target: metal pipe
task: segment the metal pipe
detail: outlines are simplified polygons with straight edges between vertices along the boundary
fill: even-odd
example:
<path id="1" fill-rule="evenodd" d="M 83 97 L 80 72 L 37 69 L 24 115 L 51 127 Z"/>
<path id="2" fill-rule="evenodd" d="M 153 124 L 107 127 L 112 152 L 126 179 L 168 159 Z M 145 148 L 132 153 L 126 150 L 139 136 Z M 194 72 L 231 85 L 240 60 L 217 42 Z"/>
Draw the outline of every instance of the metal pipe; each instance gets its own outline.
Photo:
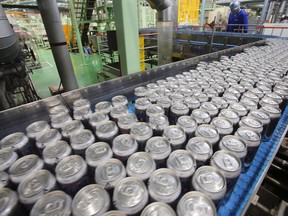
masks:
<path id="1" fill-rule="evenodd" d="M 73 90 L 78 88 L 78 86 L 71 60 L 64 34 L 61 21 L 59 12 L 56 0 L 37 0 L 38 5 L 42 18 L 46 31 L 55 61 L 58 71 L 64 90 L 64 91 L 68 91 Z"/>
<path id="2" fill-rule="evenodd" d="M 0 3 L 0 30 L 1 28 L 0 35 L 0 64 L 3 64 L 8 63 L 14 60 L 18 55 L 20 50 L 19 45 L 18 38 L 16 35 L 9 22 L 3 8 Z"/>
<path id="3" fill-rule="evenodd" d="M 263 24 L 264 23 L 266 19 L 264 18 L 266 18 L 266 14 L 269 6 L 269 1 L 271 0 L 265 0 L 264 3 L 264 5 L 261 13 L 260 22 L 259 24 Z"/>
<path id="4" fill-rule="evenodd" d="M 162 11 L 166 9 L 171 6 L 171 1 L 169 0 L 147 0 L 151 7 L 152 8 L 157 10 L 158 11 Z"/>
<path id="5" fill-rule="evenodd" d="M 281 6 L 279 10 L 279 14 L 283 15 L 281 14 L 283 14 L 286 7 L 287 0 L 283 0 L 281 4 Z"/>
<path id="6" fill-rule="evenodd" d="M 200 22 L 200 26 L 204 26 L 205 12 L 206 0 L 202 0 L 201 3 L 201 11 Z"/>
<path id="7" fill-rule="evenodd" d="M 272 2 L 271 0 L 269 7 L 265 21 L 266 20 L 270 20 L 270 18 L 272 14 L 274 8 L 275 2 L 274 0 Z"/>

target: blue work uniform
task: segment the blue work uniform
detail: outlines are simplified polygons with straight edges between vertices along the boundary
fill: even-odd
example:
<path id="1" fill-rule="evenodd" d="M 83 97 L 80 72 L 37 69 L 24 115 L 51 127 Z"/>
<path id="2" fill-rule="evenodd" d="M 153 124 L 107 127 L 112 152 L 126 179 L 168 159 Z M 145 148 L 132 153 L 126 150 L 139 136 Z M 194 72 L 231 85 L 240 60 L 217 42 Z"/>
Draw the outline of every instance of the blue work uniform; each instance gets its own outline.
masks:
<path id="1" fill-rule="evenodd" d="M 248 16 L 246 12 L 244 10 L 240 9 L 240 11 L 236 14 L 230 13 L 228 22 L 227 31 L 230 32 L 242 32 L 247 33 L 248 27 Z M 234 25 L 229 25 L 229 24 L 233 24 Z M 236 25 L 239 24 L 239 26 Z"/>

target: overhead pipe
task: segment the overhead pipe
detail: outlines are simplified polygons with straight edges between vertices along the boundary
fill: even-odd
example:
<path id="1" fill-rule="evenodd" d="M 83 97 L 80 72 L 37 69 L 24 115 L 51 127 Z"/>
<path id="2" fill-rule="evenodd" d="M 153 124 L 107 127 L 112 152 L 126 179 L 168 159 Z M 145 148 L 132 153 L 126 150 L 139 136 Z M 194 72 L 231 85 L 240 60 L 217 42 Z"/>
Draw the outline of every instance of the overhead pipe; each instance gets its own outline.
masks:
<path id="1" fill-rule="evenodd" d="M 5 64 L 10 62 L 14 60 L 18 55 L 20 50 L 18 38 L 11 26 L 8 20 L 3 8 L 0 3 L 0 51 L 0 64 Z"/>
<path id="2" fill-rule="evenodd" d="M 59 12 L 56 0 L 37 0 L 38 5 L 39 9 L 45 28 L 49 41 L 54 58 L 63 87 L 64 91 L 68 91 L 73 90 L 78 88 L 78 86 L 71 60 L 63 30 Z"/>
<path id="3" fill-rule="evenodd" d="M 150 5 L 152 9 L 156 9 L 158 11 L 162 11 L 166 9 L 171 6 L 171 1 L 169 0 L 147 0 Z"/>

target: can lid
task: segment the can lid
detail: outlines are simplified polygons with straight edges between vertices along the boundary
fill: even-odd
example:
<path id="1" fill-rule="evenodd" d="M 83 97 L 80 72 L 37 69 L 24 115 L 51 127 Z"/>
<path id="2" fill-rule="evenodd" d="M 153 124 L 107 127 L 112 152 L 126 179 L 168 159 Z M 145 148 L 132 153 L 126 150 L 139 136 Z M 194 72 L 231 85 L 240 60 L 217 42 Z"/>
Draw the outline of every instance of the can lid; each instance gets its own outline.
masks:
<path id="1" fill-rule="evenodd" d="M 230 151 L 224 150 L 218 150 L 220 151 L 216 151 L 211 158 L 210 162 L 211 166 L 213 166 L 220 170 L 220 171 L 227 179 L 236 178 L 241 174 L 241 162 L 239 158 L 234 154 Z"/>
<path id="2" fill-rule="evenodd" d="M 116 208 L 121 211 L 125 212 L 127 214 L 135 214 L 140 213 L 141 210 L 145 207 L 148 202 L 148 192 L 144 183 L 139 179 L 132 177 L 128 177 L 119 181 L 116 185 L 114 189 L 113 196 L 113 202 Z"/>
<path id="3" fill-rule="evenodd" d="M 228 119 L 234 124 L 238 123 L 239 121 L 239 116 L 237 112 L 230 109 L 223 109 L 222 111 L 221 109 L 219 116 L 222 116 Z"/>
<path id="4" fill-rule="evenodd" d="M 261 138 L 261 134 L 258 132 L 252 130 L 251 128 L 247 127 L 239 127 L 237 131 L 236 130 L 236 135 L 243 139 L 247 146 L 247 147 L 254 146 L 259 146 L 260 144 Z"/>
<path id="5" fill-rule="evenodd" d="M 282 112 L 280 108 L 273 106 L 269 105 L 265 105 L 259 110 L 262 110 L 268 113 L 271 119 L 272 118 L 279 118 L 281 116 L 281 112 Z"/>
<path id="6" fill-rule="evenodd" d="M 161 106 L 153 104 L 151 105 L 149 105 L 146 110 L 146 115 L 149 117 L 159 115 L 164 115 L 164 110 Z"/>
<path id="7" fill-rule="evenodd" d="M 247 116 L 243 117 L 239 123 L 239 126 L 245 126 L 255 129 L 260 129 L 258 128 L 262 129 L 260 132 L 259 130 L 260 134 L 262 132 L 263 128 L 263 123 L 259 120 L 258 119 L 251 116 Z"/>
<path id="8" fill-rule="evenodd" d="M 26 129 L 27 136 L 30 138 L 36 138 L 38 136 L 42 135 L 46 130 L 50 129 L 50 125 L 45 121 L 37 121 L 35 122 L 34 122 L 27 126 Z"/>
<path id="9" fill-rule="evenodd" d="M 57 181 L 61 184 L 69 184 L 79 180 L 81 178 L 86 174 L 87 170 L 87 165 L 83 158 L 77 155 L 72 155 L 62 159 L 57 165 L 55 170 Z"/>
<path id="10" fill-rule="evenodd" d="M 147 89 L 157 89 L 159 87 L 158 84 L 154 83 L 149 83 L 146 85 Z"/>
<path id="11" fill-rule="evenodd" d="M 176 215 L 174 211 L 170 206 L 165 203 L 159 202 L 154 202 L 152 203 L 145 207 L 146 208 L 142 211 L 141 216 L 150 216 L 159 215 L 172 216 L 176 216 Z"/>
<path id="12" fill-rule="evenodd" d="M 174 92 L 176 93 L 173 93 L 169 96 L 172 101 L 183 101 L 184 99 L 184 95 L 180 93 Z"/>
<path id="13" fill-rule="evenodd" d="M 108 114 L 102 111 L 98 111 L 90 115 L 90 117 L 89 124 L 94 127 L 96 128 L 97 127 L 102 123 L 104 123 L 104 122 L 109 120 L 109 118 Z"/>
<path id="14" fill-rule="evenodd" d="M 56 183 L 56 179 L 55 178 L 49 171 L 43 169 L 35 172 L 31 173 L 24 178 L 20 183 L 17 190 L 21 203 L 26 204 L 33 204 L 41 197 L 46 193 L 50 191 L 55 188 Z"/>
<path id="15" fill-rule="evenodd" d="M 108 120 L 110 121 L 105 121 L 105 122 L 99 125 L 96 131 L 96 136 L 99 138 L 107 138 L 113 136 L 115 136 L 118 132 L 118 128 L 115 122 Z"/>
<path id="16" fill-rule="evenodd" d="M 115 210 L 111 210 L 113 211 L 106 212 L 103 216 L 126 216 L 126 214 L 124 212 Z"/>
<path id="17" fill-rule="evenodd" d="M 85 152 L 85 155 L 86 161 L 89 166 L 96 167 L 102 162 L 113 157 L 113 153 L 110 147 L 107 143 L 103 142 L 96 142 L 88 147 Z"/>
<path id="18" fill-rule="evenodd" d="M 138 147 L 138 144 L 136 140 L 129 134 L 121 134 L 123 135 L 119 135 L 113 140 L 112 149 L 115 155 L 125 157 L 129 156 L 137 151 Z"/>
<path id="19" fill-rule="evenodd" d="M 53 115 L 51 118 L 51 126 L 54 128 L 62 128 L 62 126 L 66 123 L 70 121 L 72 121 L 72 119 L 70 115 L 68 114 L 70 113 L 59 113 L 61 114 Z"/>
<path id="20" fill-rule="evenodd" d="M 148 91 L 145 87 L 140 86 L 140 87 L 135 88 L 134 91 L 134 95 L 138 97 L 142 97 L 146 96 L 146 95 Z"/>
<path id="21" fill-rule="evenodd" d="M 229 92 L 225 93 L 224 93 L 222 97 L 229 103 L 234 102 L 238 102 L 238 98 L 235 94 L 231 93 L 227 93 Z"/>
<path id="22" fill-rule="evenodd" d="M 228 119 L 224 117 L 216 117 L 212 120 L 211 124 L 216 127 L 217 131 L 218 129 L 219 134 L 224 134 L 222 135 L 226 134 L 224 135 L 231 134 L 233 131 L 233 126 L 232 122 Z"/>
<path id="23" fill-rule="evenodd" d="M 128 100 L 126 96 L 122 95 L 117 95 L 119 96 L 115 96 L 110 100 L 112 100 L 112 104 L 114 107 L 119 106 L 127 106 L 128 104 Z"/>
<path id="24" fill-rule="evenodd" d="M 186 106 L 183 102 L 177 101 L 173 103 L 172 102 L 171 109 L 170 111 L 174 113 L 174 114 L 181 115 L 187 115 L 189 113 L 189 109 L 187 105 Z"/>
<path id="25" fill-rule="evenodd" d="M 218 109 L 224 109 L 228 107 L 228 103 L 227 102 L 224 98 L 220 97 L 213 97 L 211 101 L 212 102 L 215 104 Z"/>
<path id="26" fill-rule="evenodd" d="M 177 121 L 177 125 L 181 126 L 183 130 L 187 133 L 191 133 L 195 132 L 195 131 L 197 127 L 197 123 L 195 119 L 191 116 L 183 116 L 179 117 Z"/>
<path id="27" fill-rule="evenodd" d="M 184 87 L 179 89 L 179 93 L 181 93 L 183 95 L 185 96 L 183 97 L 190 96 L 194 93 L 193 92 L 191 89 Z"/>
<path id="28" fill-rule="evenodd" d="M 106 101 L 100 101 L 102 102 L 97 102 L 99 103 L 95 104 L 95 111 L 96 113 L 99 112 L 107 114 L 111 111 L 112 107 L 112 104 L 110 102 Z"/>
<path id="29" fill-rule="evenodd" d="M 172 145 L 175 145 L 184 143 L 186 139 L 186 135 L 184 131 L 180 126 L 175 125 L 171 125 L 169 126 L 168 126 L 164 129 L 163 134 L 164 137 L 168 138 L 168 139 Z"/>
<path id="30" fill-rule="evenodd" d="M 268 98 L 270 98 L 276 100 L 279 104 L 283 102 L 283 101 L 282 97 L 278 94 L 274 92 L 270 93 L 267 93 L 265 97 Z"/>
<path id="31" fill-rule="evenodd" d="M 9 182 L 9 175 L 5 172 L 1 170 L 0 171 L 0 189 L 6 187 Z M 1 210 L 1 206 L 0 208 Z"/>
<path id="32" fill-rule="evenodd" d="M 140 109 L 147 109 L 147 107 L 151 105 L 151 103 L 149 99 L 147 98 L 139 98 L 135 100 L 135 108 Z"/>
<path id="33" fill-rule="evenodd" d="M 279 107 L 279 103 L 277 101 L 273 99 L 268 97 L 265 97 L 261 99 L 259 103 L 261 106 L 268 105 Z"/>
<path id="34" fill-rule="evenodd" d="M 158 80 L 156 82 L 159 86 L 162 85 L 167 85 L 168 82 L 166 80 L 162 79 Z"/>
<path id="35" fill-rule="evenodd" d="M 240 103 L 242 104 L 248 109 L 252 110 L 257 109 L 257 103 L 254 101 L 248 98 L 241 98 L 241 99 Z"/>
<path id="36" fill-rule="evenodd" d="M 174 201 L 178 198 L 181 193 L 181 183 L 179 178 L 175 172 L 175 171 L 166 168 L 162 168 L 155 171 L 154 171 L 149 179 L 148 184 L 148 190 L 151 197 L 152 198 L 156 201 L 158 201 L 166 203 L 170 203 Z"/>
<path id="37" fill-rule="evenodd" d="M 184 104 L 185 104 L 190 108 L 195 109 L 200 107 L 200 101 L 195 97 L 185 97 L 184 102 L 183 100 Z"/>
<path id="38" fill-rule="evenodd" d="M 0 215 L 11 215 L 9 214 L 13 213 L 14 208 L 17 206 L 18 200 L 17 193 L 7 188 L 1 188 L 0 191 Z"/>
<path id="39" fill-rule="evenodd" d="M 95 174 L 95 180 L 97 184 L 99 184 L 108 189 L 114 188 L 117 182 L 118 182 L 126 177 L 126 170 L 124 166 L 120 160 L 113 158 L 101 162 L 98 166 L 97 166 Z"/>
<path id="40" fill-rule="evenodd" d="M 199 168 L 198 168 L 194 174 L 192 178 L 192 182 L 193 188 L 197 191 L 203 192 L 205 194 L 213 200 L 217 200 L 222 199 L 226 192 L 226 180 L 222 173 L 216 168 L 211 166 L 203 166 Z"/>
<path id="41" fill-rule="evenodd" d="M 212 146 L 210 142 L 206 139 L 202 137 L 192 137 L 188 142 L 186 146 L 186 150 L 190 151 L 195 159 L 201 161 L 205 161 L 207 160 L 212 156 L 213 152 Z"/>
<path id="42" fill-rule="evenodd" d="M 126 169 L 128 176 L 135 177 L 140 179 L 144 181 L 148 179 L 151 175 L 154 170 L 156 170 L 156 165 L 154 160 L 149 153 L 143 152 L 139 152 L 132 154 L 128 159 Z"/>
<path id="43" fill-rule="evenodd" d="M 158 116 L 153 116 L 149 118 L 149 125 L 150 125 L 152 129 L 157 130 L 165 130 L 163 129 L 169 125 L 169 121 L 167 117 L 168 116 L 162 115 L 156 115 Z"/>
<path id="44" fill-rule="evenodd" d="M 11 148 L 5 148 L 0 150 L 0 170 L 6 171 L 5 170 L 9 169 L 9 168 L 18 158 L 17 152 L 16 154 Z"/>
<path id="45" fill-rule="evenodd" d="M 130 129 L 134 123 L 138 122 L 138 120 L 135 114 L 128 113 L 124 115 L 119 118 L 118 119 L 118 124 L 119 128 L 126 129 Z"/>
<path id="46" fill-rule="evenodd" d="M 266 125 L 269 124 L 270 120 L 270 117 L 268 113 L 262 110 L 253 110 L 247 115 L 250 116 L 254 117 L 259 120 L 264 124 L 262 125 Z"/>
<path id="47" fill-rule="evenodd" d="M 31 211 L 30 215 L 32 216 L 36 216 L 40 215 L 44 216 L 63 215 L 71 215 L 72 200 L 71 197 L 62 191 L 58 190 L 56 190 L 48 193 L 39 198 L 39 199 L 34 205 Z"/>
<path id="48" fill-rule="evenodd" d="M 212 145 L 216 143 L 219 139 L 219 134 L 216 128 L 212 125 L 207 124 L 203 124 L 199 126 L 198 126 L 195 133 L 195 136 L 198 136 L 203 137 L 210 141 L 210 142 Z"/>
<path id="49" fill-rule="evenodd" d="M 49 113 L 50 117 L 51 117 L 58 114 L 63 113 L 69 113 L 69 111 L 66 106 L 62 105 L 58 105 L 54 107 L 52 107 L 49 111 Z"/>
<path id="50" fill-rule="evenodd" d="M 206 94 L 202 92 L 200 92 L 196 93 L 198 92 L 194 93 L 194 97 L 196 97 L 200 102 L 204 102 L 208 101 L 209 98 L 208 98 L 207 94 Z"/>
<path id="51" fill-rule="evenodd" d="M 207 123 L 209 123 L 211 119 L 211 118 L 208 112 L 202 109 L 196 109 L 192 111 L 191 116 L 195 118 L 198 124 Z"/>
<path id="52" fill-rule="evenodd" d="M 203 102 L 200 107 L 201 108 L 209 112 L 209 113 L 212 112 L 217 112 L 218 114 L 218 109 L 216 105 L 212 102 Z"/>
<path id="53" fill-rule="evenodd" d="M 137 141 L 143 141 L 147 140 L 152 137 L 153 133 L 152 129 L 149 124 L 142 122 L 137 122 L 139 123 L 135 123 L 131 128 L 130 133 Z"/>
<path id="54" fill-rule="evenodd" d="M 155 137 L 150 138 L 147 142 L 145 146 L 145 151 L 149 153 L 155 161 L 156 160 L 161 160 L 167 158 L 171 152 L 171 147 L 169 142 L 167 138 L 159 136 L 155 136 Z"/>
<path id="55" fill-rule="evenodd" d="M 110 112 L 111 117 L 113 118 L 117 118 L 117 119 L 121 116 L 128 113 L 128 109 L 126 105 L 119 105 L 117 106 L 112 108 Z"/>
<path id="56" fill-rule="evenodd" d="M 240 103 L 236 102 L 235 103 L 231 103 L 229 107 L 227 108 L 231 109 L 237 113 L 238 113 L 239 116 L 243 116 L 247 115 L 248 111 L 246 107 Z"/>
<path id="57" fill-rule="evenodd" d="M 22 157 L 13 163 L 9 169 L 10 177 L 11 181 L 14 183 L 19 184 L 27 175 L 43 168 L 44 164 L 43 162 L 37 155 L 31 154 L 32 155 L 27 155 Z"/>
<path id="58" fill-rule="evenodd" d="M 75 100 L 73 103 L 73 109 L 74 109 L 82 107 L 86 107 L 90 108 L 90 103 L 88 99 L 77 99 L 79 100 Z"/>
<path id="59" fill-rule="evenodd" d="M 73 120 L 65 124 L 62 128 L 62 133 L 63 137 L 67 137 L 67 138 L 71 136 L 71 134 L 72 134 L 79 131 L 84 129 L 84 127 L 82 123 L 80 122 L 82 121 L 77 120 Z"/>
<path id="60" fill-rule="evenodd" d="M 146 96 L 150 101 L 154 103 L 155 102 L 157 102 L 157 99 L 161 96 L 159 94 L 154 91 L 152 91 L 150 90 L 148 94 Z"/>
<path id="61" fill-rule="evenodd" d="M 81 108 L 74 109 L 73 114 L 74 119 L 78 120 L 82 120 L 89 119 L 89 118 L 92 113 L 91 109 L 89 108 L 91 107 L 79 107 Z"/>
<path id="62" fill-rule="evenodd" d="M 54 129 L 50 129 L 42 135 L 36 139 L 36 143 L 37 147 L 42 149 L 44 148 L 53 142 L 61 140 L 62 137 L 58 130 Z"/>
<path id="63" fill-rule="evenodd" d="M 80 216 L 93 215 L 102 215 L 107 211 L 109 210 L 110 206 L 110 198 L 108 193 L 104 188 L 99 185 L 95 184 L 91 184 L 87 186 L 86 186 L 79 191 L 75 196 L 73 200 L 72 207 L 73 216 L 74 215 Z"/>
<path id="64" fill-rule="evenodd" d="M 185 194 L 178 203 L 177 208 L 177 215 L 182 216 L 190 215 L 197 216 L 216 216 L 217 214 L 216 208 L 212 200 L 207 196 L 203 193 L 196 191 L 192 191 Z"/>
<path id="65" fill-rule="evenodd" d="M 243 97 L 249 98 L 250 99 L 258 103 L 259 101 L 259 97 L 253 93 L 248 91 L 249 92 L 245 92 L 243 95 Z"/>
<path id="66" fill-rule="evenodd" d="M 13 133 L 9 135 L 8 135 L 5 137 L 0 141 L 0 149 L 8 147 L 14 149 L 19 149 L 26 145 L 27 144 L 29 140 L 27 136 L 24 133 L 20 132 L 15 132 L 17 133 Z"/>
<path id="67" fill-rule="evenodd" d="M 75 150 L 79 150 L 88 148 L 91 144 L 95 142 L 95 138 L 93 134 L 90 130 L 84 129 L 82 130 L 80 130 L 74 133 L 70 136 L 70 141 L 71 147 Z"/>
<path id="68" fill-rule="evenodd" d="M 184 150 L 174 150 L 170 155 L 167 160 L 167 168 L 168 168 L 175 171 L 180 178 L 187 178 L 191 176 L 195 172 L 196 168 L 196 162 L 193 156 L 190 151 Z"/>
<path id="69" fill-rule="evenodd" d="M 262 82 L 262 84 L 258 82 L 257 85 L 258 89 L 260 89 L 264 94 L 271 93 L 271 86 L 267 83 Z"/>
<path id="70" fill-rule="evenodd" d="M 72 151 L 70 147 L 67 143 L 67 142 L 60 140 L 61 141 L 56 141 L 47 146 L 43 151 L 43 159 L 46 164 L 48 164 L 52 165 L 56 164 L 62 159 L 70 155 Z"/>
<path id="71" fill-rule="evenodd" d="M 257 96 L 258 98 L 262 98 L 264 95 L 264 93 L 258 88 L 252 88 L 254 89 L 250 89 L 249 92 L 251 92 Z"/>
<path id="72" fill-rule="evenodd" d="M 242 158 L 246 156 L 247 152 L 247 147 L 245 143 L 240 137 L 233 135 L 228 135 L 223 137 L 219 144 L 219 148 L 222 150 L 228 150 L 232 152 L 238 156 L 240 158 Z"/>
<path id="73" fill-rule="evenodd" d="M 163 108 L 168 108 L 170 107 L 172 102 L 169 98 L 168 96 L 164 96 L 159 98 L 158 97 L 157 104 L 157 105 L 161 106 Z"/>

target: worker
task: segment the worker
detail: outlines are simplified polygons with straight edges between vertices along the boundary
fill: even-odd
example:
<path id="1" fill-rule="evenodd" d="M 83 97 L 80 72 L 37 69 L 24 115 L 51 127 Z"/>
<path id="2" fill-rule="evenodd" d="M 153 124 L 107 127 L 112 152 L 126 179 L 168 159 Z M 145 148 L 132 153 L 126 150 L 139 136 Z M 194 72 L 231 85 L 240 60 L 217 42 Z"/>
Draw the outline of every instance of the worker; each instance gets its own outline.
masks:
<path id="1" fill-rule="evenodd" d="M 229 16 L 227 30 L 229 32 L 234 32 L 247 33 L 248 29 L 248 16 L 245 10 L 241 9 L 240 6 L 240 2 L 238 1 L 234 1 L 230 3 L 230 8 L 231 12 Z"/>

